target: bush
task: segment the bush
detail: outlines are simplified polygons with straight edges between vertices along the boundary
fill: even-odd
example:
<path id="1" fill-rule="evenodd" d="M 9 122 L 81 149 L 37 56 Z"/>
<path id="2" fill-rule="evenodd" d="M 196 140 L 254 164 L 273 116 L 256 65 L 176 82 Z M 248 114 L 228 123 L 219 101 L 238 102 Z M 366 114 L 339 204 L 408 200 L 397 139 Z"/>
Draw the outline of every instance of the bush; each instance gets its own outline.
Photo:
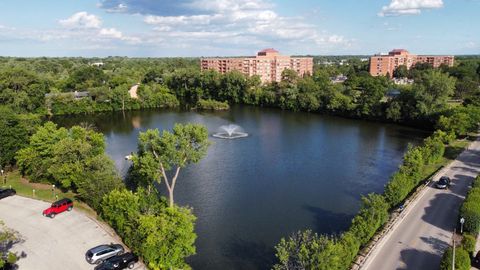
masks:
<path id="1" fill-rule="evenodd" d="M 462 248 L 456 248 L 455 251 L 455 269 L 458 270 L 469 270 L 471 265 L 471 263 L 469 255 L 467 251 Z M 452 248 L 448 248 L 443 255 L 441 262 L 440 267 L 441 270 L 451 270 L 452 268 L 452 257 L 453 253 Z"/>
<path id="2" fill-rule="evenodd" d="M 480 188 L 480 175 L 478 176 L 477 176 L 473 182 L 472 187 L 475 188 Z"/>
<path id="3" fill-rule="evenodd" d="M 463 238 L 462 243 L 463 248 L 468 252 L 470 256 L 473 256 L 475 251 L 476 241 L 476 237 L 470 234 L 464 234 Z"/>
<path id="4" fill-rule="evenodd" d="M 129 247 L 140 256 L 142 256 L 145 263 L 151 269 L 190 269 L 183 259 L 196 253 L 194 244 L 196 237 L 194 227 L 196 218 L 190 208 L 176 207 L 168 207 L 165 198 L 159 198 L 157 193 L 140 188 L 134 193 L 125 189 L 115 190 L 104 196 L 102 207 L 102 216 L 115 230 L 122 238 Z"/>
<path id="5" fill-rule="evenodd" d="M 470 190 L 460 210 L 460 215 L 465 219 L 464 230 L 473 234 L 476 235 L 480 232 L 480 188 L 476 187 Z"/>
<path id="6" fill-rule="evenodd" d="M 205 100 L 202 99 L 198 101 L 197 106 L 198 109 L 207 110 L 227 110 L 230 108 L 228 103 L 209 99 Z"/>

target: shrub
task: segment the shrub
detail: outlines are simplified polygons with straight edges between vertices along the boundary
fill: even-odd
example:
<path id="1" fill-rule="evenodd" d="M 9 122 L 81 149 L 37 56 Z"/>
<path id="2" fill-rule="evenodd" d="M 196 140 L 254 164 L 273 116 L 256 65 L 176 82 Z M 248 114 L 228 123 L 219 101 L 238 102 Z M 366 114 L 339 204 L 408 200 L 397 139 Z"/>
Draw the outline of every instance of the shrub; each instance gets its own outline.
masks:
<path id="1" fill-rule="evenodd" d="M 362 245 L 366 244 L 380 227 L 387 221 L 388 217 L 388 210 L 389 206 L 382 195 L 374 194 L 369 194 L 368 196 L 362 198 L 362 204 L 361 208 L 359 212 L 352 221 L 352 226 L 351 224 L 350 230 L 357 238 L 360 242 L 361 246 Z"/>
<path id="2" fill-rule="evenodd" d="M 205 100 L 202 99 L 198 101 L 197 106 L 198 109 L 207 110 L 227 110 L 230 108 L 228 103 L 209 99 Z"/>
<path id="3" fill-rule="evenodd" d="M 478 176 L 477 176 L 473 182 L 472 187 L 475 188 L 480 188 L 480 175 Z"/>
<path id="4" fill-rule="evenodd" d="M 460 215 L 465 219 L 464 230 L 473 234 L 477 235 L 480 231 L 480 188 L 472 188 L 469 192 L 460 210 Z"/>
<path id="5" fill-rule="evenodd" d="M 462 248 L 456 248 L 455 251 L 455 269 L 458 270 L 469 270 L 470 268 L 470 264 L 471 264 L 469 255 L 467 251 Z M 452 257 L 453 253 L 452 248 L 448 248 L 443 255 L 441 262 L 440 267 L 441 270 L 451 270 L 452 268 L 451 263 L 452 265 Z"/>
<path id="6" fill-rule="evenodd" d="M 470 234 L 464 234 L 463 238 L 462 243 L 463 248 L 468 252 L 470 256 L 472 256 L 474 255 L 476 242 L 476 237 Z"/>

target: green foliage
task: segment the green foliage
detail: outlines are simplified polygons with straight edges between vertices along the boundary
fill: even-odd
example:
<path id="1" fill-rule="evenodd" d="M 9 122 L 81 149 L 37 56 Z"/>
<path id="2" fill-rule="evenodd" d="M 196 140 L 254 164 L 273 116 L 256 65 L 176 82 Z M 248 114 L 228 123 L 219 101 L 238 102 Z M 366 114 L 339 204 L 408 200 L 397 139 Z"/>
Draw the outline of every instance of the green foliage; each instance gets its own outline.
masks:
<path id="1" fill-rule="evenodd" d="M 105 82 L 107 78 L 103 71 L 98 68 L 90 66 L 82 66 L 72 71 L 70 76 L 65 83 L 65 91 L 72 91 L 76 90 L 80 91 L 84 91 L 90 88 L 102 86 Z"/>
<path id="2" fill-rule="evenodd" d="M 102 205 L 102 216 L 122 237 L 132 250 L 141 256 L 150 269 L 187 269 L 191 268 L 185 262 L 185 258 L 195 254 L 195 248 L 194 244 L 196 237 L 194 230 L 195 217 L 192 213 L 190 209 L 178 207 L 168 207 L 164 200 L 158 198 L 158 194 L 141 189 L 134 193 L 124 190 L 115 190 L 105 196 Z"/>
<path id="3" fill-rule="evenodd" d="M 275 270 L 302 269 L 326 269 L 336 269 L 336 265 L 338 265 L 343 258 L 338 257 L 339 246 L 333 238 L 322 235 L 318 235 L 309 230 L 297 232 L 291 235 L 288 239 L 282 238 L 279 244 L 275 247 L 276 251 L 276 256 L 279 261 L 274 267 Z"/>
<path id="4" fill-rule="evenodd" d="M 148 262 L 148 266 L 153 269 L 185 269 L 189 267 L 184 260 L 187 257 L 195 254 L 195 248 L 194 244 L 196 237 L 194 229 L 195 216 L 192 214 L 190 209 L 177 207 L 172 208 L 168 207 L 160 216 L 145 215 L 140 217 L 138 231 L 139 236 L 142 242 L 138 249 L 144 260 Z"/>
<path id="5" fill-rule="evenodd" d="M 403 78 L 408 77 L 408 71 L 406 66 L 404 65 L 400 65 L 395 69 L 393 73 L 393 77 L 398 78 Z"/>
<path id="6" fill-rule="evenodd" d="M 210 99 L 204 100 L 205 99 L 200 99 L 197 104 L 197 108 L 203 110 L 228 110 L 230 107 L 228 103 L 226 102 L 222 102 Z"/>
<path id="7" fill-rule="evenodd" d="M 169 89 L 164 86 L 156 84 L 150 85 L 141 85 L 138 90 L 138 94 L 141 100 L 141 104 L 142 108 L 173 108 L 179 106 L 179 102 L 175 96 L 171 93 L 170 93 Z"/>
<path id="8" fill-rule="evenodd" d="M 138 155 L 133 159 L 134 165 L 140 173 L 148 179 L 159 181 L 163 178 L 165 184 L 169 192 L 170 202 L 170 206 L 173 206 L 173 192 L 180 169 L 192 163 L 197 163 L 205 155 L 210 144 L 208 140 L 208 131 L 204 126 L 193 124 L 176 124 L 172 132 L 168 131 L 163 131 L 161 137 L 158 129 L 152 130 L 148 130 L 139 135 Z M 173 176 L 170 181 L 166 173 L 171 170 L 175 171 Z"/>
<path id="9" fill-rule="evenodd" d="M 0 166 L 11 165 L 15 164 L 15 156 L 17 151 L 27 145 L 29 138 L 34 132 L 37 127 L 40 123 L 40 119 L 37 115 L 31 114 L 18 114 L 8 107 L 0 106 Z"/>
<path id="10" fill-rule="evenodd" d="M 469 255 L 467 251 L 462 248 L 456 248 L 455 251 L 455 269 L 460 270 L 469 270 L 470 268 L 470 264 L 471 264 Z M 450 246 L 444 253 L 441 260 L 440 269 L 443 270 L 452 270 L 453 250 Z"/>
<path id="11" fill-rule="evenodd" d="M 44 103 L 44 95 L 49 92 L 50 81 L 39 77 L 36 73 L 28 69 L 17 66 L 17 67 L 11 67 L 0 69 L 0 105 L 7 105 L 17 112 L 34 112 L 41 111 Z"/>
<path id="12" fill-rule="evenodd" d="M 468 253 L 471 257 L 474 255 L 476 243 L 476 237 L 473 235 L 466 233 L 463 235 L 462 246 Z"/>
<path id="13" fill-rule="evenodd" d="M 437 123 L 438 128 L 447 132 L 453 133 L 457 135 L 465 135 L 469 132 L 473 132 L 476 131 L 480 122 L 480 107 L 471 105 L 458 107 L 448 113 L 444 115 L 441 115 Z"/>
<path id="14" fill-rule="evenodd" d="M 374 194 L 369 194 L 368 196 L 362 198 L 362 205 L 360 210 L 354 218 L 353 217 L 352 224 L 350 230 L 356 237 L 362 245 L 366 244 L 376 232 L 387 220 L 389 216 L 388 213 L 389 206 L 382 195 Z"/>
<path id="15" fill-rule="evenodd" d="M 480 189 L 479 184 L 480 180 L 478 176 L 474 181 L 473 188 L 468 192 L 467 196 L 462 205 L 460 211 L 460 215 L 465 219 L 464 230 L 472 234 L 477 235 L 480 231 Z"/>
<path id="16" fill-rule="evenodd" d="M 51 122 L 47 122 L 37 130 L 37 131 L 31 138 L 27 147 L 18 151 L 17 159 L 20 170 L 32 180 L 51 183 L 67 189 L 71 189 L 78 192 L 79 197 L 95 209 L 99 208 L 103 195 L 123 185 L 112 160 L 105 153 L 105 144 L 103 135 L 92 130 L 76 126 L 68 130 L 64 128 L 57 128 L 57 125 Z"/>

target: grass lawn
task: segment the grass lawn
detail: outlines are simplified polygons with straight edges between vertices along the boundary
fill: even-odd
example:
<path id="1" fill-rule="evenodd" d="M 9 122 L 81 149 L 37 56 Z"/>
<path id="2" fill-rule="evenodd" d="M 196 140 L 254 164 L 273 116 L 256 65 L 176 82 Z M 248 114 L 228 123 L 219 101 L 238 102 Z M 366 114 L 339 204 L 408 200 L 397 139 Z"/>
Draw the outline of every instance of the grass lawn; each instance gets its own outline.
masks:
<path id="1" fill-rule="evenodd" d="M 48 202 L 52 202 L 62 198 L 71 198 L 74 202 L 74 207 L 81 210 L 91 216 L 96 217 L 96 212 L 92 209 L 86 204 L 76 199 L 76 194 L 70 191 L 64 193 L 61 189 L 56 188 L 52 190 L 52 185 L 48 184 L 38 183 L 30 183 L 26 178 L 22 178 L 18 170 L 13 170 L 15 171 L 7 173 L 7 180 L 5 185 L 2 177 L 0 180 L 0 186 L 9 188 L 10 187 L 16 190 L 17 194 L 26 197 L 28 197 Z"/>

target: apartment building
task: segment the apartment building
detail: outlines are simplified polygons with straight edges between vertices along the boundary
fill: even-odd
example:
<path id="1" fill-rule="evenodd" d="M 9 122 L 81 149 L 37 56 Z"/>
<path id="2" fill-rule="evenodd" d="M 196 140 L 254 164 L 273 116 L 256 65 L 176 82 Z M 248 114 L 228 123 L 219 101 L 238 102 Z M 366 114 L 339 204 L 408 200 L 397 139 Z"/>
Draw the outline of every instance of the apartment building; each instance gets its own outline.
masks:
<path id="1" fill-rule="evenodd" d="M 256 56 L 249 57 L 227 58 L 205 58 L 201 59 L 201 69 L 206 70 L 213 69 L 223 74 L 235 70 L 240 72 L 248 76 L 258 75 L 263 83 L 276 82 L 280 82 L 282 72 L 286 69 L 290 69 L 296 71 L 299 76 L 313 73 L 313 57 L 293 57 L 281 55 L 276 49 L 269 48 L 258 52 Z"/>
<path id="2" fill-rule="evenodd" d="M 418 55 L 410 54 L 407 50 L 401 49 L 394 49 L 388 53 L 388 55 L 381 54 L 375 55 L 370 58 L 370 74 L 373 76 L 386 76 L 388 73 L 391 77 L 395 69 L 401 65 L 405 65 L 409 69 L 413 66 L 418 63 L 427 63 L 431 65 L 435 68 L 437 68 L 444 64 L 448 66 L 453 66 L 454 62 L 454 56 L 438 56 Z"/>

